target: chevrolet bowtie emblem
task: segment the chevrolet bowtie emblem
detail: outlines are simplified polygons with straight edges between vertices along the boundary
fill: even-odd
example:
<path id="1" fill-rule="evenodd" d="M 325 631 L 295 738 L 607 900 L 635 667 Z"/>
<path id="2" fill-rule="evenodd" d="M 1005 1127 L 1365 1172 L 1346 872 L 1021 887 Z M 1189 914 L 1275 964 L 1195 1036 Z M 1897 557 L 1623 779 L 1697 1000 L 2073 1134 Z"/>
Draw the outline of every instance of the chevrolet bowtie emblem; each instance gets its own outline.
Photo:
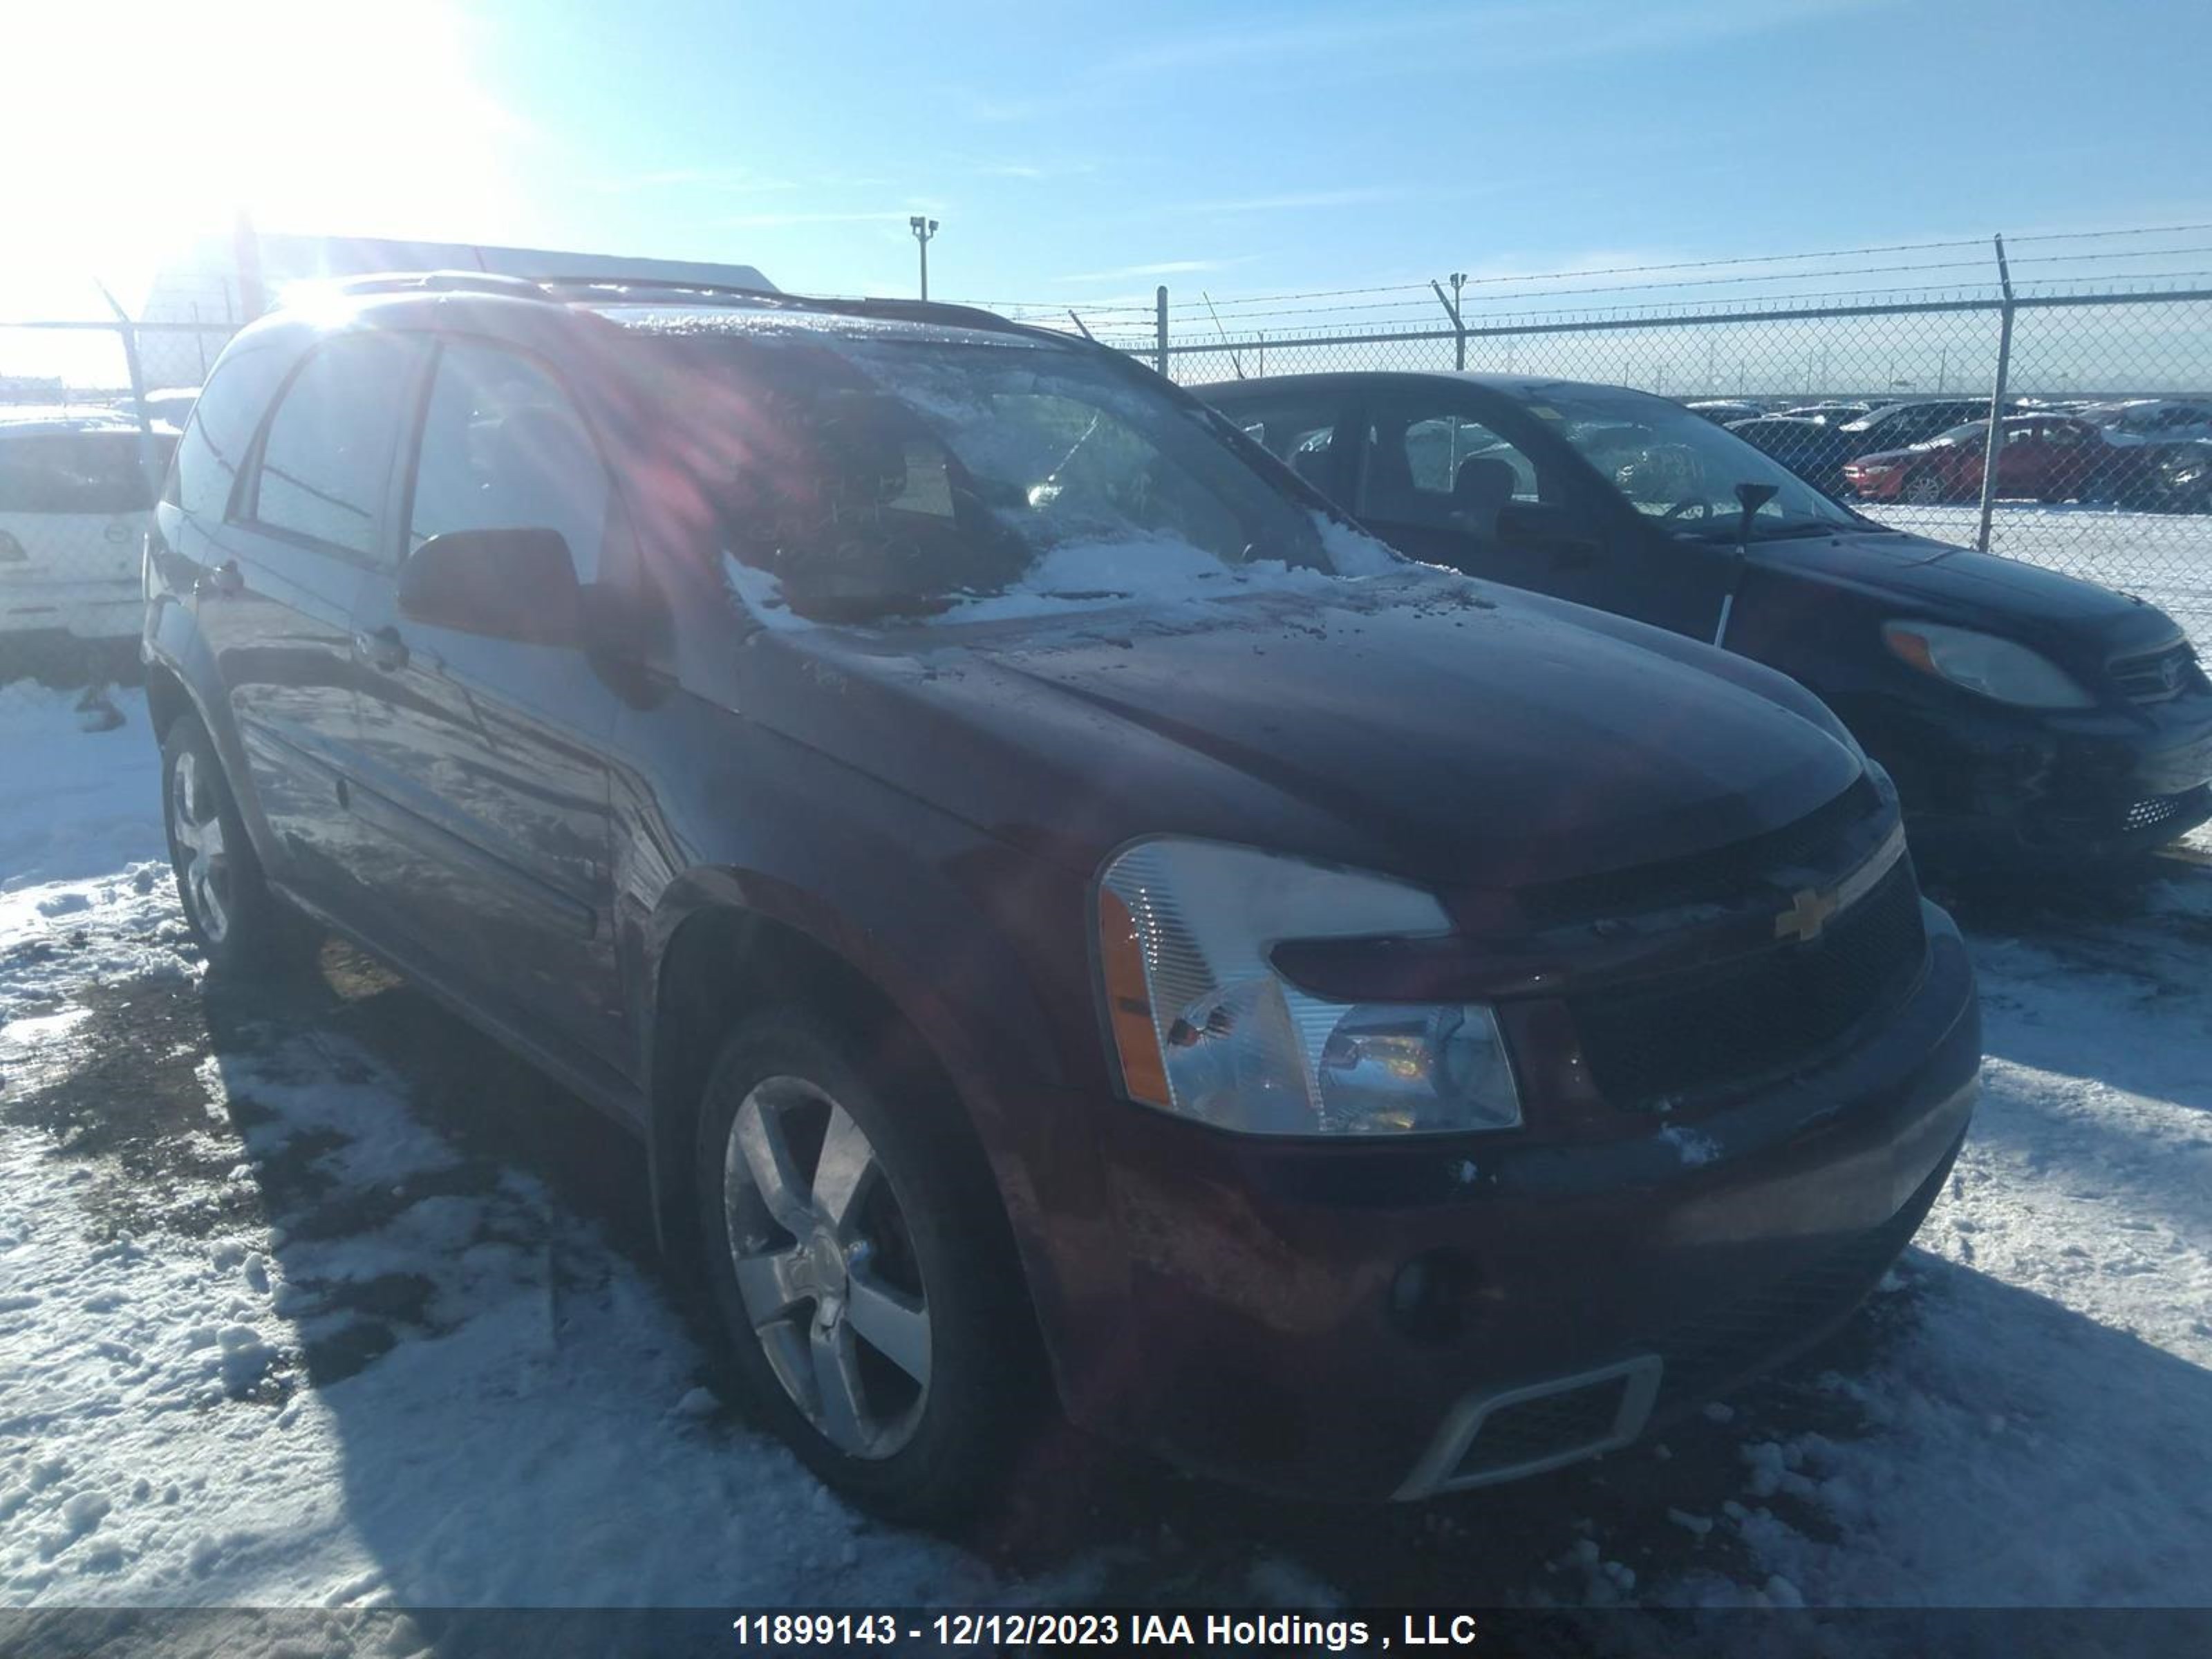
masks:
<path id="1" fill-rule="evenodd" d="M 1839 908 L 1837 892 L 1808 889 L 1798 891 L 1794 896 L 1790 908 L 1777 915 L 1775 931 L 1777 939 L 1794 938 L 1808 943 L 1818 936 L 1828 918 Z"/>

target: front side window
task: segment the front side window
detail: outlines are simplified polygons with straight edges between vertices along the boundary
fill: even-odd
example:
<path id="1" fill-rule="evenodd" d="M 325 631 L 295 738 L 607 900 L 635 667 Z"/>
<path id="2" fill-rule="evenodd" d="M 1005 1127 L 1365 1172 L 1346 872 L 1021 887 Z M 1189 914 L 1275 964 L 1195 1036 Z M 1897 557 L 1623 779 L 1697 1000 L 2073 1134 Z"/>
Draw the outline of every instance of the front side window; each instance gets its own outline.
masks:
<path id="1" fill-rule="evenodd" d="M 581 582 L 596 581 L 611 492 L 607 471 L 578 411 L 563 387 L 539 366 L 504 349 L 471 342 L 448 343 L 441 352 L 421 433 L 408 527 L 409 552 L 433 536 L 463 531 L 551 528 L 564 537 Z"/>
<path id="2" fill-rule="evenodd" d="M 693 337 L 678 345 L 691 378 L 684 430 L 673 440 L 714 506 L 732 558 L 775 574 L 794 610 L 823 617 L 925 614 L 1013 587 L 1064 597 L 1134 592 L 1226 575 L 1248 564 L 1330 569 L 1316 520 L 1249 465 L 1199 412 L 1084 356 L 1019 343 L 807 333 L 795 337 Z"/>
<path id="3" fill-rule="evenodd" d="M 402 404 L 415 360 L 412 343 L 390 335 L 371 333 L 336 337 L 318 348 L 296 373 L 275 410 L 264 446 L 252 516 L 261 526 L 367 557 L 379 549 L 380 516 Z"/>
<path id="4" fill-rule="evenodd" d="M 1770 485 L 1775 493 L 1754 514 L 1750 535 L 1756 539 L 1872 528 L 1756 447 L 1669 400 L 1630 390 L 1559 384 L 1533 386 L 1520 394 L 1528 410 L 1573 449 L 1638 513 L 1690 539 L 1731 540 L 1742 524 L 1738 484 Z"/>

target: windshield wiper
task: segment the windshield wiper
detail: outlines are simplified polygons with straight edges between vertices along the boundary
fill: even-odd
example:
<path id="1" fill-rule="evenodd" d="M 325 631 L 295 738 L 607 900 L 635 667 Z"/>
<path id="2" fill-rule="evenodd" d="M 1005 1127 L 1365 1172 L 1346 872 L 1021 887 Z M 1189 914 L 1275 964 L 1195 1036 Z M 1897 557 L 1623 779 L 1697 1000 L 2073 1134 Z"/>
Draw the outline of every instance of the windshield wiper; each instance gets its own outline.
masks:
<path id="1" fill-rule="evenodd" d="M 1837 535 L 1854 527 L 1847 525 L 1831 525 L 1808 520 L 1768 526 L 1755 527 L 1749 539 L 1754 542 Z"/>

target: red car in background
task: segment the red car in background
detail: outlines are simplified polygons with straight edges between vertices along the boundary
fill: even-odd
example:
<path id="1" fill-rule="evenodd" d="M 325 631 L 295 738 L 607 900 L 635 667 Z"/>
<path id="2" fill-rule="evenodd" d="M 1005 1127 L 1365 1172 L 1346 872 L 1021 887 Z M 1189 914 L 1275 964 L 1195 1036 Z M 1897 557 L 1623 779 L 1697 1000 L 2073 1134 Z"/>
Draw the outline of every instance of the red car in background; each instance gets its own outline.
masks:
<path id="1" fill-rule="evenodd" d="M 2112 449 L 2100 429 L 2081 420 L 2055 415 L 2029 414 L 2004 417 L 1996 460 L 1996 495 L 2055 501 L 2088 495 L 2107 469 Z M 1978 498 L 1982 489 L 1989 422 L 1982 420 L 1957 426 L 1922 444 L 1859 456 L 1843 465 L 1844 478 L 1862 499 L 1929 503 Z"/>

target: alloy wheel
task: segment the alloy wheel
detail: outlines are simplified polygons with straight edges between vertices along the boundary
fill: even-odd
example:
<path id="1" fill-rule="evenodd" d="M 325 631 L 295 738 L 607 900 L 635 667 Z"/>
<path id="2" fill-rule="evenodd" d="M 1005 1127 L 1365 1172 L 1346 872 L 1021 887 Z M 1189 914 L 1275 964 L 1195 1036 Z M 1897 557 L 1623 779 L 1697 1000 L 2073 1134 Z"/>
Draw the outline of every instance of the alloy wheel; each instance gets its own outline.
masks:
<path id="1" fill-rule="evenodd" d="M 732 1121 L 724 1158 L 723 1205 L 731 1262 L 745 1313 L 779 1385 L 814 1429 L 842 1451 L 861 1459 L 888 1459 L 913 1439 L 929 1398 L 932 1340 L 929 1306 L 903 1211 L 873 1145 L 850 1114 L 817 1086 L 801 1079 L 773 1076 L 749 1091 Z"/>
<path id="2" fill-rule="evenodd" d="M 188 748 L 176 756 L 169 793 L 169 829 L 183 884 L 199 927 L 210 945 L 221 945 L 230 928 L 232 872 L 218 802 L 218 783 L 202 771 L 198 757 Z"/>

